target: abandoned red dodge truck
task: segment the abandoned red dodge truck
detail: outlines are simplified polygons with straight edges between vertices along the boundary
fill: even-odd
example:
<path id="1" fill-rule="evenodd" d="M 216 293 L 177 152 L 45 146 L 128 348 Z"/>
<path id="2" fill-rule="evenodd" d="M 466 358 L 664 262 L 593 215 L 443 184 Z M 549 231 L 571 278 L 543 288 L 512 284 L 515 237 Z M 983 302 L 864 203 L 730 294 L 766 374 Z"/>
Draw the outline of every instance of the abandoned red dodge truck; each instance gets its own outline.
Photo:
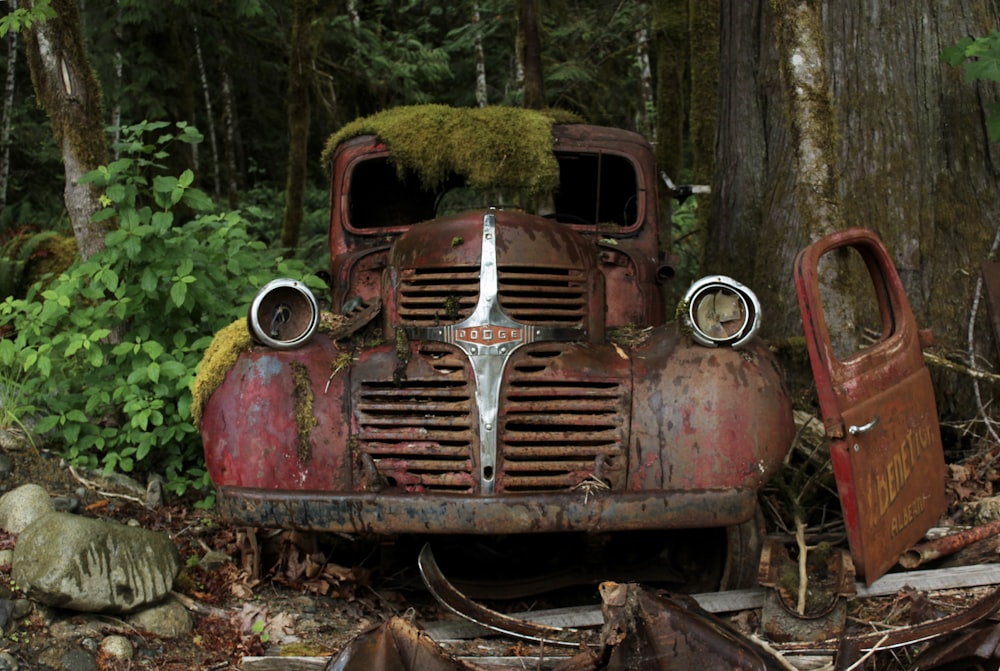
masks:
<path id="1" fill-rule="evenodd" d="M 209 387 L 196 402 L 206 459 L 222 515 L 247 525 L 367 534 L 515 534 L 713 529 L 728 552 L 719 576 L 724 587 L 752 583 L 759 549 L 756 495 L 783 461 L 795 434 L 789 395 L 770 351 L 755 337 L 762 309 L 751 289 L 723 275 L 695 281 L 675 312 L 664 305 L 662 286 L 673 275 L 660 250 L 658 176 L 650 144 L 636 133 L 555 119 L 535 111 L 493 108 L 461 110 L 424 106 L 395 109 L 352 123 L 330 139 L 324 158 L 330 170 L 330 290 L 317 297 L 300 279 L 279 279 L 265 286 L 251 304 L 247 320 L 217 337 L 198 376 Z"/>

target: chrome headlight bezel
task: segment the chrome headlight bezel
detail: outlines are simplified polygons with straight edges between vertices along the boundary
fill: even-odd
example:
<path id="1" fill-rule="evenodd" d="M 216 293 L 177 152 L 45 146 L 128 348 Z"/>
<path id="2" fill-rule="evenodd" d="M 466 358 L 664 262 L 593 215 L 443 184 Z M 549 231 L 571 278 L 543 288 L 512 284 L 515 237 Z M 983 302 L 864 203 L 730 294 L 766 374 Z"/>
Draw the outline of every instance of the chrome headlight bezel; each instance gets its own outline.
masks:
<path id="1" fill-rule="evenodd" d="M 739 348 L 748 342 L 759 330 L 761 319 L 761 306 L 755 294 L 743 284 L 727 276 L 720 275 L 702 277 L 691 285 L 684 297 L 681 317 L 694 342 L 707 347 L 724 347 Z M 716 311 L 713 303 L 725 301 L 725 307 Z M 713 301 L 712 306 L 706 301 Z"/>
<path id="2" fill-rule="evenodd" d="M 250 306 L 247 318 L 248 328 L 252 338 L 257 342 L 273 349 L 284 350 L 293 349 L 304 345 L 316 331 L 319 321 L 319 306 L 314 294 L 304 283 L 294 279 L 282 278 L 271 281 L 259 290 Z"/>

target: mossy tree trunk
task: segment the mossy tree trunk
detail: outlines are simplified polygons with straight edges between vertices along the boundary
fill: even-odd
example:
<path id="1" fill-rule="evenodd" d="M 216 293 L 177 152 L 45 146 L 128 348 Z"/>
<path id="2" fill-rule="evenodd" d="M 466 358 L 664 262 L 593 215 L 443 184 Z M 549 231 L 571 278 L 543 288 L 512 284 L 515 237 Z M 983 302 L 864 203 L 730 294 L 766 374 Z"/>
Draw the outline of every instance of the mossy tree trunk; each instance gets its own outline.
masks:
<path id="1" fill-rule="evenodd" d="M 962 72 L 941 62 L 941 50 L 967 35 L 985 35 L 998 24 L 998 7 L 992 0 L 917 0 L 889 5 L 871 0 L 758 0 L 722 4 L 719 141 L 709 245 L 709 272 L 726 272 L 755 288 L 764 306 L 764 335 L 775 341 L 803 333 L 792 280 L 792 264 L 798 250 L 832 228 L 860 225 L 875 230 L 886 243 L 902 277 L 919 323 L 934 330 L 940 350 L 967 355 L 969 327 L 981 264 L 988 259 L 1000 217 L 997 147 L 988 142 L 984 121 L 997 94 L 994 86 L 966 84 Z M 941 415 L 967 419 L 976 413 L 969 403 L 968 379 L 943 374 L 935 375 Z M 978 316 L 972 344 L 978 355 L 996 356 L 985 313 Z"/>
<path id="2" fill-rule="evenodd" d="M 319 0 L 296 0 L 289 49 L 289 78 L 287 98 L 287 114 L 289 129 L 288 173 L 286 181 L 285 204 L 281 241 L 284 249 L 294 249 L 299 243 L 301 225 L 304 215 L 304 199 L 308 161 L 308 142 L 311 113 L 310 92 L 314 81 L 313 70 L 321 34 L 319 19 L 321 10 Z"/>
<path id="3" fill-rule="evenodd" d="M 78 2 L 74 0 L 52 0 L 51 7 L 57 14 L 56 18 L 36 22 L 24 32 L 26 53 L 36 94 L 50 121 L 54 136 L 62 154 L 65 178 L 64 199 L 81 257 L 85 259 L 104 248 L 105 228 L 90 221 L 92 215 L 100 209 L 100 189 L 78 182 L 84 174 L 108 162 L 108 143 L 105 134 L 100 85 L 90 65 L 82 35 Z M 27 7 L 31 0 L 21 0 L 21 5 Z"/>
<path id="4" fill-rule="evenodd" d="M 519 41 L 519 55 L 524 71 L 524 88 L 523 107 L 530 109 L 541 109 L 546 107 L 539 31 L 540 15 L 539 0 L 517 0 L 517 10 Z"/>

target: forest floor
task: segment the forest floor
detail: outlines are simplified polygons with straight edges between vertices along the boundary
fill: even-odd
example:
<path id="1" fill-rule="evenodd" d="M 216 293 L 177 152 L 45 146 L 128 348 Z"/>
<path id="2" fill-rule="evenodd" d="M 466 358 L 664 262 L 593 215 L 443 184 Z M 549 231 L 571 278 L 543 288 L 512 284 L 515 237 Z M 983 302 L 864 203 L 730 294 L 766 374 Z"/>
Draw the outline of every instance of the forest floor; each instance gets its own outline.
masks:
<path id="1" fill-rule="evenodd" d="M 424 623 L 452 616 L 425 591 L 416 568 L 416 550 L 402 545 L 386 564 L 384 548 L 350 539 L 282 531 L 254 531 L 221 523 L 213 514 L 179 501 L 149 510 L 137 496 L 81 476 L 47 453 L 26 449 L 10 454 L 15 470 L 3 483 L 4 491 L 29 482 L 44 486 L 51 495 L 81 497 L 81 514 L 123 521 L 136 520 L 144 527 L 170 534 L 180 552 L 182 568 L 174 589 L 193 615 L 194 628 L 189 636 L 167 641 L 129 628 L 119 620 L 101 619 L 102 633 L 128 635 L 137 652 L 128 663 L 97 656 L 100 669 L 161 669 L 166 671 L 196 669 L 241 669 L 243 658 L 277 654 L 307 657 L 332 656 L 363 632 L 397 615 L 409 615 Z M 1000 478 L 988 455 L 948 467 L 949 511 L 943 522 L 959 524 L 972 518 L 977 501 L 990 499 Z M 848 619 L 856 624 L 906 622 L 925 615 L 929 603 L 944 609 L 957 608 L 983 592 L 965 591 L 933 595 L 930 600 L 902 593 L 879 599 L 856 600 Z M 16 632 L 7 631 L 0 650 L 7 650 L 28 668 L 51 641 L 46 629 L 52 624 L 35 614 L 19 623 Z M 868 660 L 864 668 L 894 670 L 908 668 L 917 648 L 882 652 Z M 954 563 L 992 563 L 1000 557 L 995 537 L 971 547 L 949 560 Z M 495 607 L 514 612 L 564 606 L 564 596 L 516 599 Z M 733 625 L 746 630 L 758 625 L 759 611 L 728 614 Z M 59 619 L 94 623 L 91 616 L 61 612 Z M 596 587 L 574 595 L 595 604 L 600 603 Z M 0 584 L 10 584 L 10 566 L 0 567 Z M 768 525 L 771 533 L 787 523 L 776 520 L 772 509 Z M 472 641 L 471 649 L 495 649 Z M 508 650 L 516 652 L 518 645 L 509 641 Z M 0 538 L 11 545 L 16 538 Z M 335 546 L 336 562 L 329 560 Z"/>

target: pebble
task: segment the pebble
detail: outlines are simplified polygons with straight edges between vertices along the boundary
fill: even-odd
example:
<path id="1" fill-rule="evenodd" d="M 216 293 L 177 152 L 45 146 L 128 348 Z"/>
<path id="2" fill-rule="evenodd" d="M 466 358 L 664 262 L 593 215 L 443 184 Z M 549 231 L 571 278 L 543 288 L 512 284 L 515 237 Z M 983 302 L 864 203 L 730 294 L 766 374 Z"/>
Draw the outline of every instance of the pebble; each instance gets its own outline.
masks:
<path id="1" fill-rule="evenodd" d="M 134 654 L 134 648 L 131 642 L 127 637 L 119 635 L 110 635 L 103 639 L 100 645 L 100 651 L 104 654 L 110 656 L 119 661 L 128 661 L 132 659 Z"/>

